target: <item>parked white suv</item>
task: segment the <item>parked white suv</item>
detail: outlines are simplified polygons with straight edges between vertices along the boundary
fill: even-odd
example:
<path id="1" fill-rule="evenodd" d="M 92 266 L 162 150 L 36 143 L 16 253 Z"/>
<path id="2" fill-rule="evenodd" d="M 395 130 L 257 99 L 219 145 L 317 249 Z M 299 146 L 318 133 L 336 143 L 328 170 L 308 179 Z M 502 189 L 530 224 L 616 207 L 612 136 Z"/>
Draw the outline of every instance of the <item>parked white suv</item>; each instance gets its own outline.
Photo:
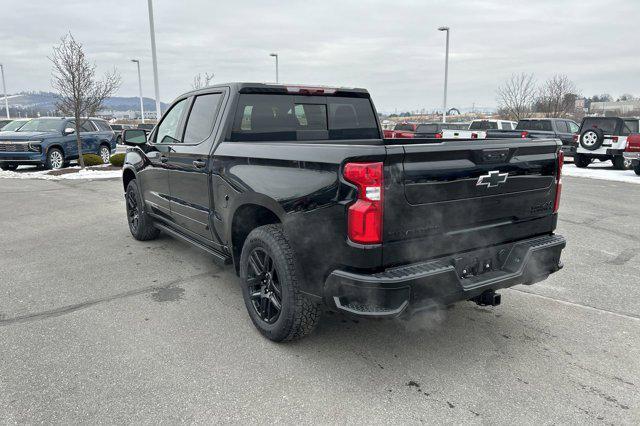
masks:
<path id="1" fill-rule="evenodd" d="M 623 153 L 627 144 L 627 136 L 633 133 L 638 133 L 640 121 L 638 118 L 604 117 L 585 117 L 582 122 L 579 132 L 577 136 L 578 141 L 578 145 L 574 159 L 575 165 L 582 168 L 586 167 L 595 159 L 602 161 L 612 160 L 614 168 L 621 170 L 628 169 L 631 165 L 629 160 L 625 160 Z"/>

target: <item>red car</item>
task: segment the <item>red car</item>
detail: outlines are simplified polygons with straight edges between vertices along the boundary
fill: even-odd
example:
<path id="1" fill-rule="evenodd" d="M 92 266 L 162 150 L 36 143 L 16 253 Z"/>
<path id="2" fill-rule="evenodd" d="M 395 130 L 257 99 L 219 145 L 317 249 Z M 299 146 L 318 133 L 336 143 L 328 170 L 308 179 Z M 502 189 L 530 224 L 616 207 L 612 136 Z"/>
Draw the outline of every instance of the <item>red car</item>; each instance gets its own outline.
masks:
<path id="1" fill-rule="evenodd" d="M 397 123 L 393 130 L 383 130 L 383 134 L 385 139 L 399 138 L 413 138 L 417 128 L 418 124 L 416 123 L 410 123 L 405 122 L 401 123 Z"/>
<path id="2" fill-rule="evenodd" d="M 627 137 L 627 142 L 625 150 L 623 154 L 625 160 L 631 160 L 633 169 L 637 175 L 640 175 L 640 134 L 632 134 Z"/>

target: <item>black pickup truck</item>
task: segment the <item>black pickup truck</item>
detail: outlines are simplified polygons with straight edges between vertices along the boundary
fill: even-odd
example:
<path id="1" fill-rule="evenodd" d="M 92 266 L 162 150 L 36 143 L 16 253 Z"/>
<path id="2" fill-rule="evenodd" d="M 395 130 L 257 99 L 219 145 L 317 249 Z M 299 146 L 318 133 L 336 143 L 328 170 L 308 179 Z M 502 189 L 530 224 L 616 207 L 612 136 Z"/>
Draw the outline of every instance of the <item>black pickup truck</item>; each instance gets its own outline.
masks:
<path id="1" fill-rule="evenodd" d="M 487 130 L 486 138 L 522 138 L 549 139 L 554 138 L 559 139 L 562 143 L 562 150 L 566 156 L 574 157 L 578 144 L 574 137 L 579 129 L 578 124 L 573 121 L 568 119 L 552 118 L 529 118 L 519 120 L 516 126 L 515 130 Z"/>
<path id="2" fill-rule="evenodd" d="M 177 98 L 150 134 L 140 129 L 124 130 L 123 139 L 129 146 L 122 175 L 130 233 L 138 240 L 154 239 L 162 231 L 185 240 L 235 268 L 240 279 L 245 305 L 254 324 L 267 338 L 278 341 L 296 339 L 311 331 L 324 310 L 340 311 L 350 315 L 375 318 L 396 317 L 441 304 L 470 300 L 483 305 L 499 305 L 498 288 L 538 282 L 562 267 L 560 256 L 566 240 L 555 233 L 561 184 L 562 154 L 557 140 L 503 139 L 499 140 L 385 139 L 368 91 L 356 89 L 233 83 L 192 91 Z"/>

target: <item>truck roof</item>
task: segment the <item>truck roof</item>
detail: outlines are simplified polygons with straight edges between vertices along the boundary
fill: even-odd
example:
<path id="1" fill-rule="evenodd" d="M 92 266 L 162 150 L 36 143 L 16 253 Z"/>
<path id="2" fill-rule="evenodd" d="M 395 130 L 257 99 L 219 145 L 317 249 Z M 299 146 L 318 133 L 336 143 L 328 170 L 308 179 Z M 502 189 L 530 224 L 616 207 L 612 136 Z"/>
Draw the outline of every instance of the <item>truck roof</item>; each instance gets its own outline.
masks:
<path id="1" fill-rule="evenodd" d="M 296 94 L 291 90 L 296 88 L 303 89 L 331 90 L 333 94 L 350 94 L 364 96 L 369 96 L 369 92 L 365 88 L 336 87 L 319 85 L 301 84 L 277 84 L 269 83 L 247 82 L 231 82 L 227 83 L 221 83 L 204 87 L 199 89 L 192 90 L 183 94 L 182 96 L 189 94 L 196 93 L 209 90 L 213 88 L 223 88 L 227 87 L 236 92 L 251 93 L 285 93 L 290 92 Z"/>

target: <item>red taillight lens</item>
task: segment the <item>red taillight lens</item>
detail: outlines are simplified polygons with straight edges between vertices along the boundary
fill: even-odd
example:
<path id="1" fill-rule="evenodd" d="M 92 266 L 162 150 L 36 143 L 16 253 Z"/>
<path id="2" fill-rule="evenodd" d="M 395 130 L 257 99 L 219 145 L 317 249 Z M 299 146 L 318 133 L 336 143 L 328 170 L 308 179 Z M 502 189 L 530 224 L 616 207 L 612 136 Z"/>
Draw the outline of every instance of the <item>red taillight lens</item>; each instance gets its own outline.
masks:
<path id="1" fill-rule="evenodd" d="M 440 132 L 435 134 L 435 138 L 440 139 L 444 138 L 443 137 L 443 134 Z"/>
<path id="2" fill-rule="evenodd" d="M 346 180 L 356 185 L 358 190 L 358 200 L 348 208 L 348 236 L 351 241 L 362 244 L 378 244 L 382 242 L 383 208 L 383 162 L 374 162 L 372 163 L 347 163 L 344 168 L 343 175 Z"/>
<path id="3" fill-rule="evenodd" d="M 478 139 L 478 134 L 474 132 L 474 133 L 471 134 L 471 138 L 474 139 Z"/>
<path id="4" fill-rule="evenodd" d="M 578 134 L 574 134 L 573 137 L 573 142 L 578 142 L 579 135 Z"/>
<path id="5" fill-rule="evenodd" d="M 521 134 L 521 138 L 525 139 L 526 138 L 528 137 L 529 133 L 526 131 L 522 131 Z"/>
<path id="6" fill-rule="evenodd" d="M 611 138 L 612 142 L 616 143 L 617 141 L 618 143 L 618 136 L 612 136 Z"/>
<path id="7" fill-rule="evenodd" d="M 557 169 L 556 188 L 556 192 L 553 211 L 555 213 L 557 213 L 559 209 L 561 193 L 562 189 L 562 182 L 561 178 L 564 161 L 564 153 L 561 151 L 559 151 L 557 161 Z"/>

